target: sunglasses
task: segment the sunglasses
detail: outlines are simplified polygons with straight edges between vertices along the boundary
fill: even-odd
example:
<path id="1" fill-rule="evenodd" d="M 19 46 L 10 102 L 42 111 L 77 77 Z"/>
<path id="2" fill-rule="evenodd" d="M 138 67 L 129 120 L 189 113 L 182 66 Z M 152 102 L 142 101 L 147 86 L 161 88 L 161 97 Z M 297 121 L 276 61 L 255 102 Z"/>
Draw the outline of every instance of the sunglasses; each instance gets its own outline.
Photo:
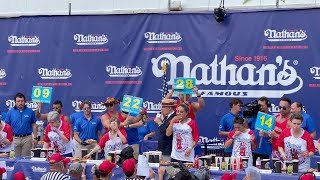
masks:
<path id="1" fill-rule="evenodd" d="M 279 110 L 280 109 L 286 110 L 288 108 L 281 106 L 279 106 Z"/>
<path id="2" fill-rule="evenodd" d="M 92 108 L 88 107 L 84 107 L 86 108 L 83 108 L 83 110 L 90 110 Z"/>
<path id="3" fill-rule="evenodd" d="M 113 103 L 106 103 L 105 106 L 107 107 L 111 107 L 115 104 Z"/>

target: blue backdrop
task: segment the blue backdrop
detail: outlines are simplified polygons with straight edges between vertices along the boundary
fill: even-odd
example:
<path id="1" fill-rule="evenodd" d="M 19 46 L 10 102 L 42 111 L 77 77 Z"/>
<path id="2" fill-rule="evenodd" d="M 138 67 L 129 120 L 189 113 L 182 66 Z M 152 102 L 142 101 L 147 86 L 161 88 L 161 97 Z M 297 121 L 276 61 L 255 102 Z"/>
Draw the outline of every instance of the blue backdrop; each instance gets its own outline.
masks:
<path id="1" fill-rule="evenodd" d="M 0 20 L 0 97 L 1 110 L 5 111 L 14 106 L 13 97 L 16 92 L 21 92 L 26 95 L 28 100 L 27 105 L 35 110 L 37 104 L 31 102 L 31 94 L 32 86 L 53 86 L 52 100 L 61 99 L 64 104 L 64 113 L 68 115 L 79 110 L 80 101 L 87 99 L 93 101 L 93 110 L 96 115 L 102 115 L 106 108 L 100 104 L 109 96 L 119 97 L 125 94 L 142 97 L 145 101 L 143 105 L 151 117 L 160 109 L 159 103 L 161 99 L 162 80 L 161 61 L 165 59 L 169 61 L 167 74 L 170 85 L 175 77 L 195 77 L 200 91 L 206 102 L 206 107 L 196 116 L 201 136 L 201 141 L 207 140 L 216 141 L 218 134 L 218 126 L 221 116 L 229 111 L 229 98 L 234 97 L 242 98 L 245 103 L 262 96 L 271 97 L 272 104 L 270 111 L 274 113 L 278 113 L 278 102 L 280 97 L 288 96 L 294 101 L 301 101 L 304 105 L 306 110 L 314 119 L 319 128 L 319 112 L 317 104 L 320 99 L 318 95 L 320 84 L 319 42 L 320 38 L 320 27 L 316 20 L 320 15 L 320 9 L 310 9 L 308 10 L 293 10 L 246 12 L 229 12 L 224 22 L 217 23 L 212 13 L 139 14 L 135 15 L 77 16 L 26 17 L 5 19 Z M 48 112 L 52 105 L 44 105 L 42 112 Z"/>

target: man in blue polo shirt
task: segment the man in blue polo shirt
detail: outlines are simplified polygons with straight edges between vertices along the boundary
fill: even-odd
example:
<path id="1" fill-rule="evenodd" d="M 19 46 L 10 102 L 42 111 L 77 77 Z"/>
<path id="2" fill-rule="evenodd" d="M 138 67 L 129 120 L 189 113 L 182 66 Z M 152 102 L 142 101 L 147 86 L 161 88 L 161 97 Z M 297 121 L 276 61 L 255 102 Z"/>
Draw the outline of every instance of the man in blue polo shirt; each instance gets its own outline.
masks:
<path id="1" fill-rule="evenodd" d="M 224 115 L 221 119 L 219 129 L 219 135 L 224 137 L 227 138 L 229 133 L 234 129 L 234 120 L 236 116 L 240 115 L 243 103 L 239 98 L 235 98 L 231 99 L 229 104 L 230 108 L 230 112 Z M 232 146 L 224 150 L 226 156 L 231 156 L 233 147 Z"/>
<path id="2" fill-rule="evenodd" d="M 314 140 L 316 137 L 316 128 L 314 121 L 311 116 L 303 111 L 303 106 L 301 102 L 294 102 L 291 106 L 291 113 L 297 113 L 302 115 L 303 117 L 303 119 L 301 127 L 305 130 L 310 133 L 311 136 Z"/>
<path id="3" fill-rule="evenodd" d="M 15 102 L 15 106 L 9 110 L 6 117 L 5 122 L 11 126 L 13 131 L 14 137 L 13 141 L 15 154 L 17 156 L 31 156 L 31 151 L 32 145 L 36 146 L 37 145 L 38 135 L 36 121 L 35 114 L 32 109 L 29 108 L 25 106 L 25 101 L 26 103 L 25 96 L 21 93 L 17 93 L 14 98 Z M 32 131 L 34 136 L 33 140 L 32 136 Z"/>
<path id="4" fill-rule="evenodd" d="M 100 119 L 93 115 L 92 116 L 91 110 L 92 106 L 90 102 L 88 101 L 84 101 L 83 104 L 83 108 L 84 116 L 80 117 L 76 122 L 74 129 L 75 150 L 75 157 L 80 158 L 82 157 L 82 152 L 80 150 L 85 149 L 89 150 L 94 148 L 99 140 L 100 140 L 102 135 L 101 131 L 103 127 Z"/>

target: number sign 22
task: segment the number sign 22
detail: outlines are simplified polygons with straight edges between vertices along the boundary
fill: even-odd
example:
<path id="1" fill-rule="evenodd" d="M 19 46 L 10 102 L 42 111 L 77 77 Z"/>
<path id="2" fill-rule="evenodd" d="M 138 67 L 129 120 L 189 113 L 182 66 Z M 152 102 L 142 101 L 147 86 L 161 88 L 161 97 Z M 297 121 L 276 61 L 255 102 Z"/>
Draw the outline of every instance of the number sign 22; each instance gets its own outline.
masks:
<path id="1" fill-rule="evenodd" d="M 126 95 L 124 95 L 123 100 L 121 107 L 121 111 L 128 112 L 131 114 L 133 114 L 138 115 L 143 102 L 143 99 L 142 98 Z"/>

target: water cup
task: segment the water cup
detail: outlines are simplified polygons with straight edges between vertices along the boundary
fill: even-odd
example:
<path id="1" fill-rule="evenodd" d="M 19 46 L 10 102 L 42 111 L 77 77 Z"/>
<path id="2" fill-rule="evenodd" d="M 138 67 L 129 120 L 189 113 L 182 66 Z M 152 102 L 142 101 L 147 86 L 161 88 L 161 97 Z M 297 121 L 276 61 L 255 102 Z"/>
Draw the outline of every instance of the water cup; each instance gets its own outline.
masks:
<path id="1" fill-rule="evenodd" d="M 281 173 L 281 165 L 282 167 L 281 161 L 276 161 L 274 166 L 275 166 L 274 170 L 275 168 L 275 173 Z"/>
<path id="2" fill-rule="evenodd" d="M 247 168 L 248 167 L 249 157 L 242 157 L 243 169 Z"/>
<path id="3" fill-rule="evenodd" d="M 261 168 L 264 169 L 269 170 L 270 168 L 270 159 L 264 159 L 262 160 L 261 161 Z"/>
<path id="4" fill-rule="evenodd" d="M 298 173 L 299 161 L 300 160 L 295 160 L 297 159 L 293 160 L 292 159 L 293 167 L 293 173 Z"/>

